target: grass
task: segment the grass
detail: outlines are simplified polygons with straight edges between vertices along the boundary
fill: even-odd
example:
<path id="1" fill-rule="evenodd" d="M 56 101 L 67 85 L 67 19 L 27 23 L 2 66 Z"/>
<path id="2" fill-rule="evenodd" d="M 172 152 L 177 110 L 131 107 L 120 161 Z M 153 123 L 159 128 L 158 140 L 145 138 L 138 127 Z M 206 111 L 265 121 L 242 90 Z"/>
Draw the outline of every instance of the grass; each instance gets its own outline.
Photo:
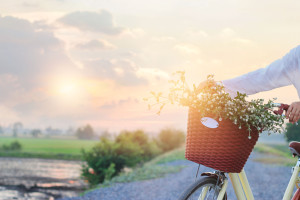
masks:
<path id="1" fill-rule="evenodd" d="M 155 158 L 146 164 L 149 164 L 147 165 L 160 164 L 164 164 L 172 161 L 181 160 L 185 160 L 184 153 L 185 155 L 185 147 L 181 147 L 181 148 L 176 149 L 172 151 L 165 153 Z"/>
<path id="2" fill-rule="evenodd" d="M 260 157 L 253 159 L 256 161 L 269 164 L 276 164 L 280 165 L 291 166 L 295 165 L 297 158 L 293 158 L 291 153 L 289 150 L 288 145 L 284 145 L 272 144 L 268 145 L 259 143 L 255 146 L 254 151 L 261 153 L 262 153 L 262 156 L 258 156 Z"/>
<path id="3" fill-rule="evenodd" d="M 29 138 L 20 138 L 4 137 L 0 137 L 0 146 L 7 143 L 7 145 L 16 140 L 21 143 L 22 147 L 22 151 L 8 152 L 0 151 L 0 157 L 26 157 L 58 159 L 75 160 L 81 160 L 81 149 L 85 149 L 87 150 L 93 147 L 98 141 L 88 140 L 66 139 Z"/>

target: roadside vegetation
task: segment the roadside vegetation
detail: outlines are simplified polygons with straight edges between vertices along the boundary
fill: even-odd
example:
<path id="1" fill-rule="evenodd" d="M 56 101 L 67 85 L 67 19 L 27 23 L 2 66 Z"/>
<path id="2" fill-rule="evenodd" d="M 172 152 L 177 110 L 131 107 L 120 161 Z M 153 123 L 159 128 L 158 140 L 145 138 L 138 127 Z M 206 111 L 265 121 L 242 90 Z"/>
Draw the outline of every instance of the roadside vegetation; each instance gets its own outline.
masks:
<path id="1" fill-rule="evenodd" d="M 297 160 L 297 158 L 294 158 L 291 153 L 288 147 L 288 144 L 284 145 L 274 144 L 262 144 L 260 143 L 255 146 L 254 151 L 261 153 L 261 155 L 256 158 L 254 158 L 254 160 L 262 163 L 271 164 L 281 165 L 290 166 L 294 166 Z"/>
<path id="2" fill-rule="evenodd" d="M 85 191 L 82 195 L 91 191 L 99 188 L 112 186 L 113 184 L 120 183 L 127 183 L 137 181 L 146 180 L 163 177 L 168 174 L 178 172 L 186 166 L 182 165 L 168 165 L 167 163 L 174 161 L 181 160 L 185 160 L 184 153 L 186 148 L 180 147 L 173 150 L 161 154 L 147 162 L 142 165 L 138 165 L 133 168 L 129 168 L 125 167 L 118 175 L 109 180 L 105 180 L 103 183 L 96 186 L 89 190 Z"/>
<path id="3" fill-rule="evenodd" d="M 145 173 L 141 173 L 142 171 L 147 172 L 148 170 L 150 176 L 156 176 L 150 171 L 155 169 L 158 174 L 164 173 L 164 168 L 155 166 L 143 165 L 148 161 L 161 154 L 177 148 L 183 145 L 185 138 L 185 134 L 181 131 L 173 129 L 165 129 L 160 132 L 158 136 L 154 138 L 150 138 L 143 130 L 129 131 L 123 131 L 113 139 L 102 137 L 100 142 L 94 146 L 90 151 L 83 151 L 83 157 L 86 162 L 82 169 L 82 175 L 89 183 L 92 186 L 112 180 L 116 176 L 120 174 L 124 169 L 133 168 L 137 166 L 144 166 L 131 173 L 141 174 L 139 175 L 135 175 L 132 177 L 138 177 L 142 176 L 149 177 Z M 128 179 L 129 176 L 123 180 Z"/>

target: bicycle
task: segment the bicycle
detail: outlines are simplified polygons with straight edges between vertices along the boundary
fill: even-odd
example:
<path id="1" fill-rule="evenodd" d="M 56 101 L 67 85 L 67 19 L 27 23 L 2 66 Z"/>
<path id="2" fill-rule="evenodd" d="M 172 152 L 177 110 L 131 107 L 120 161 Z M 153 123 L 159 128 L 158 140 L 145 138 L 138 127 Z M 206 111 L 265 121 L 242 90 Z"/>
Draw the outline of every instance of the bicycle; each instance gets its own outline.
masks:
<path id="1" fill-rule="evenodd" d="M 213 199 L 222 200 L 227 200 L 227 196 L 226 191 L 228 184 L 228 176 L 230 179 L 236 196 L 238 200 L 255 200 L 253 195 L 245 172 L 243 168 L 240 173 L 228 173 L 220 171 L 208 172 L 202 173 L 200 178 L 186 189 L 180 196 L 179 200 L 191 200 L 195 199 L 200 200 L 215 200 Z M 300 170 L 300 142 L 292 142 L 288 145 L 293 155 L 298 157 L 298 161 L 293 169 L 293 172 L 287 187 L 284 194 L 283 200 L 291 200 L 289 199 L 296 200 L 300 200 L 300 189 L 298 185 L 300 182 L 300 177 L 298 177 Z M 273 107 L 277 107 L 280 109 L 278 111 L 274 111 L 274 113 L 279 115 L 283 114 L 284 109 L 286 112 L 289 106 L 285 104 L 280 104 L 276 103 Z M 295 185 L 297 189 L 293 196 L 292 196 Z"/>

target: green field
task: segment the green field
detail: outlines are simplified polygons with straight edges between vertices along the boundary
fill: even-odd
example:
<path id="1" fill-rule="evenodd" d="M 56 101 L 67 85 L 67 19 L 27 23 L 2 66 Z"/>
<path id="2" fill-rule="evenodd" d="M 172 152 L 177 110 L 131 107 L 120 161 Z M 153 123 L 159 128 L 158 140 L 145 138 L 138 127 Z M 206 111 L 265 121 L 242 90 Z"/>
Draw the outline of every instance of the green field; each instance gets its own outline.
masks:
<path id="1" fill-rule="evenodd" d="M 4 137 L 0 137 L 0 147 L 4 144 L 8 145 L 12 142 L 17 140 L 22 146 L 22 150 L 19 152 L 6 152 L 0 151 L 0 156 L 5 156 L 5 157 L 9 156 L 16 157 L 33 157 L 46 158 L 69 159 L 74 159 L 76 160 L 81 159 L 81 149 L 87 150 L 92 148 L 98 141 L 88 140 L 64 139 L 30 138 L 20 138 Z"/>

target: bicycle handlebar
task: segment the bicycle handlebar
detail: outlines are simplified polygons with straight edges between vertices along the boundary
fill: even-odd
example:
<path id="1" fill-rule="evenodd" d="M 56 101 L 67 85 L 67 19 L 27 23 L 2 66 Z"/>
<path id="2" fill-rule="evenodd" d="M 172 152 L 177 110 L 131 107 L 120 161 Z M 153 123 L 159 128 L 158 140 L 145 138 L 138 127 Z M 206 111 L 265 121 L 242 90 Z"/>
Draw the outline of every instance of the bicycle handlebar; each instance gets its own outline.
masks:
<path id="1" fill-rule="evenodd" d="M 274 113 L 278 115 L 282 115 L 284 111 L 288 112 L 287 111 L 289 107 L 289 105 L 288 104 L 274 103 L 273 105 L 274 107 L 278 107 L 279 109 L 277 111 L 273 111 Z"/>

